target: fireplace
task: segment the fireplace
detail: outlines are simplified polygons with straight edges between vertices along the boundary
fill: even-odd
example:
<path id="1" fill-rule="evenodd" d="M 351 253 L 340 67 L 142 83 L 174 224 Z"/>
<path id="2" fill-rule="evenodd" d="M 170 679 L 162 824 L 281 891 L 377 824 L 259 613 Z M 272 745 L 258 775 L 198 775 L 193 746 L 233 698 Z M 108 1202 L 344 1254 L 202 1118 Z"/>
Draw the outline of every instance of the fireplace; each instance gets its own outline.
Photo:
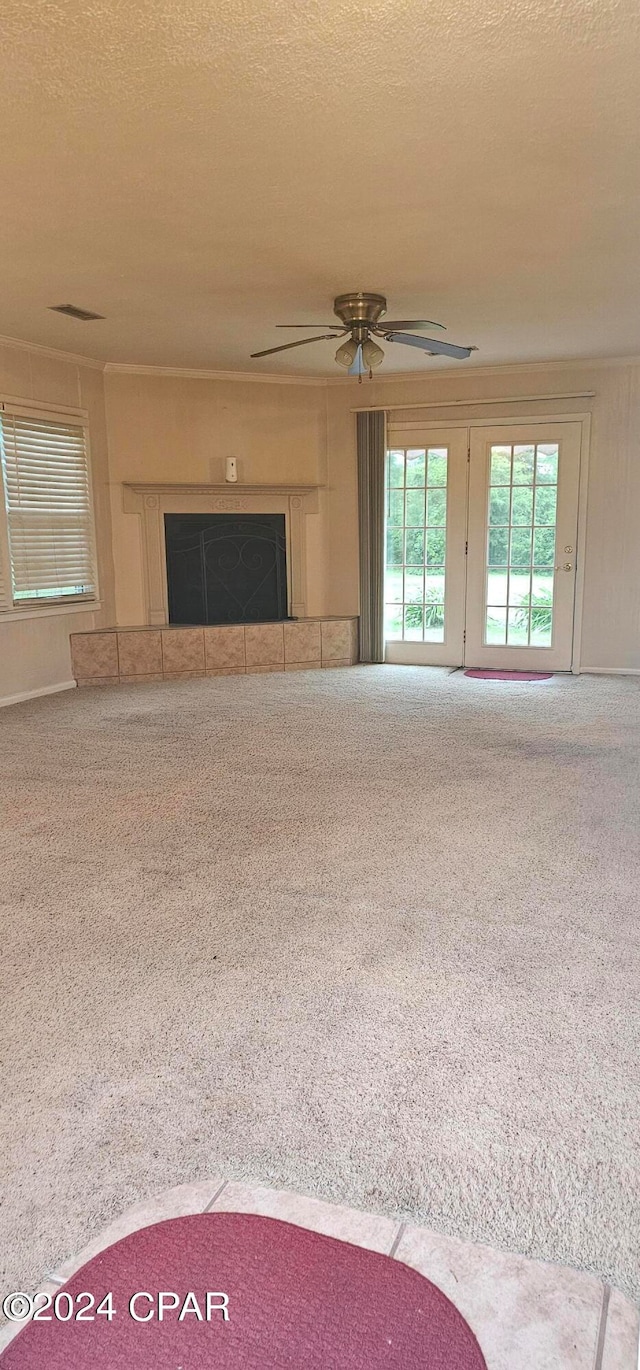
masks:
<path id="1" fill-rule="evenodd" d="M 125 484 L 123 488 L 123 512 L 125 516 L 136 516 L 139 529 L 139 610 L 135 621 L 151 626 L 162 626 L 170 623 L 165 519 L 169 516 L 184 519 L 195 515 L 207 524 L 220 514 L 232 515 L 231 521 L 245 523 L 257 514 L 259 523 L 269 523 L 273 515 L 279 515 L 279 530 L 286 529 L 285 566 L 280 578 L 281 596 L 277 616 L 304 619 L 313 611 L 310 602 L 310 573 L 318 570 L 307 530 L 317 527 L 317 517 L 320 513 L 319 486 L 281 485 L 178 484 Z M 202 622 L 202 603 L 189 609 L 190 617 L 196 610 Z"/>
<path id="2" fill-rule="evenodd" d="M 169 622 L 176 624 L 199 624 L 252 623 L 287 619 L 288 614 L 285 515 L 280 513 L 230 513 L 176 514 L 164 513 Z"/>

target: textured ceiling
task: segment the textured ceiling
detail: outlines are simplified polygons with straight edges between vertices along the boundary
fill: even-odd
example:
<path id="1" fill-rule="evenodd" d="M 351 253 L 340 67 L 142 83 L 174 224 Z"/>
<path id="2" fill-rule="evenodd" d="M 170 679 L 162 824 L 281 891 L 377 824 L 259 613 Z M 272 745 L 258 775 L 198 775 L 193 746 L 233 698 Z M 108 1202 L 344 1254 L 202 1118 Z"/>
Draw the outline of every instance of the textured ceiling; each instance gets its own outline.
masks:
<path id="1" fill-rule="evenodd" d="M 392 316 L 441 318 L 452 341 L 478 344 L 475 363 L 640 353 L 638 194 L 639 47 L 636 0 L 267 0 L 5 0 L 2 13 L 0 275 L 0 333 L 112 361 L 236 370 L 336 374 L 332 344 L 322 343 L 256 363 L 247 354 L 294 337 L 274 330 L 276 321 L 330 322 L 333 295 L 351 288 L 386 292 Z M 413 349 L 389 345 L 386 369 L 422 371 L 435 365 Z M 47 306 L 68 301 L 107 315 L 105 322 L 79 323 L 47 312 Z"/>

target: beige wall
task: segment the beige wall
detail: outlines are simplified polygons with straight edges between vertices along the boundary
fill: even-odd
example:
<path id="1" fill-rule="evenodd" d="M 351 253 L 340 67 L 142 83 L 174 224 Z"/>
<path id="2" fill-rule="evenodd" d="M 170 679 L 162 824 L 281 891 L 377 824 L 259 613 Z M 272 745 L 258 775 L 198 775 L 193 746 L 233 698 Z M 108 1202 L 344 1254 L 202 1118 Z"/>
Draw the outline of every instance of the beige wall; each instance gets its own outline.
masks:
<path id="1" fill-rule="evenodd" d="M 326 387 L 307 384 L 278 384 L 107 372 L 105 381 L 110 457 L 111 503 L 116 584 L 117 624 L 126 626 L 145 622 L 142 545 L 139 515 L 123 512 L 122 483 L 207 483 L 224 481 L 224 457 L 236 455 L 241 483 L 326 485 Z M 309 616 L 325 612 L 325 555 L 327 536 L 322 497 L 319 513 L 307 517 L 307 531 L 310 596 L 307 606 Z"/>
<path id="2" fill-rule="evenodd" d="M 588 411 L 592 414 L 586 536 L 584 546 L 584 588 L 581 665 L 583 669 L 640 670 L 640 364 L 599 364 L 578 362 L 560 366 L 553 364 L 486 371 L 461 368 L 459 374 L 397 380 L 376 380 L 358 385 L 339 384 L 328 387 L 327 608 L 335 614 L 357 613 L 356 478 L 353 406 L 377 406 L 392 410 L 395 416 L 427 424 L 495 417 L 498 421 L 521 415 Z M 519 398 L 514 403 L 473 405 L 473 401 L 510 396 L 556 395 L 594 390 L 593 399 L 542 400 L 533 403 Z M 411 405 L 468 399 L 470 405 L 411 410 Z"/>
<path id="3" fill-rule="evenodd" d="M 101 369 L 48 355 L 41 350 L 3 344 L 0 348 L 0 397 L 85 409 L 88 413 L 96 523 L 96 530 L 101 610 L 63 613 L 49 609 L 10 619 L 0 617 L 0 702 L 52 689 L 72 682 L 68 633 L 106 624 L 114 619 L 114 584 L 109 502 L 107 443 L 103 380 Z"/>

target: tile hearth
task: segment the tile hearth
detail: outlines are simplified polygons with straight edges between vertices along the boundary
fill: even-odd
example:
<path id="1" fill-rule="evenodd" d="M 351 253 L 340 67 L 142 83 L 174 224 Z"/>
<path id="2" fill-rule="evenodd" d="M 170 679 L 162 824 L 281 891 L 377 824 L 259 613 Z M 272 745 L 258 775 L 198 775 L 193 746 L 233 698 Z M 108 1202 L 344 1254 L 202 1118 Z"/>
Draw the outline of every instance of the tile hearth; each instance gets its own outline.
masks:
<path id="1" fill-rule="evenodd" d="M 354 617 L 294 620 L 260 624 L 183 627 L 173 626 L 112 629 L 70 634 L 73 674 L 78 686 L 141 683 L 211 676 L 329 668 L 354 665 L 358 660 L 358 619 Z"/>

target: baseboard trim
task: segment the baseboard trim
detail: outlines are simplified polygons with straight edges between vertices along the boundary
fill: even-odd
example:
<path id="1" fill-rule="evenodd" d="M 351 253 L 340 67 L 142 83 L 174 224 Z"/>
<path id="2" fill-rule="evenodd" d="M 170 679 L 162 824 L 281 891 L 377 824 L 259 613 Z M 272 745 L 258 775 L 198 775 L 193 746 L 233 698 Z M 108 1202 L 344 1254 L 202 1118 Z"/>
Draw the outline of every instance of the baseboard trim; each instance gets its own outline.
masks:
<path id="1" fill-rule="evenodd" d="M 76 680 L 70 680 L 64 682 L 42 687 L 29 691 L 21 692 L 13 695 L 0 698 L 0 708 L 39 697 L 48 695 L 76 688 Z"/>
<path id="2" fill-rule="evenodd" d="M 634 668 L 596 667 L 580 666 L 579 674 L 621 675 L 636 676 L 640 675 L 640 668 Z"/>

